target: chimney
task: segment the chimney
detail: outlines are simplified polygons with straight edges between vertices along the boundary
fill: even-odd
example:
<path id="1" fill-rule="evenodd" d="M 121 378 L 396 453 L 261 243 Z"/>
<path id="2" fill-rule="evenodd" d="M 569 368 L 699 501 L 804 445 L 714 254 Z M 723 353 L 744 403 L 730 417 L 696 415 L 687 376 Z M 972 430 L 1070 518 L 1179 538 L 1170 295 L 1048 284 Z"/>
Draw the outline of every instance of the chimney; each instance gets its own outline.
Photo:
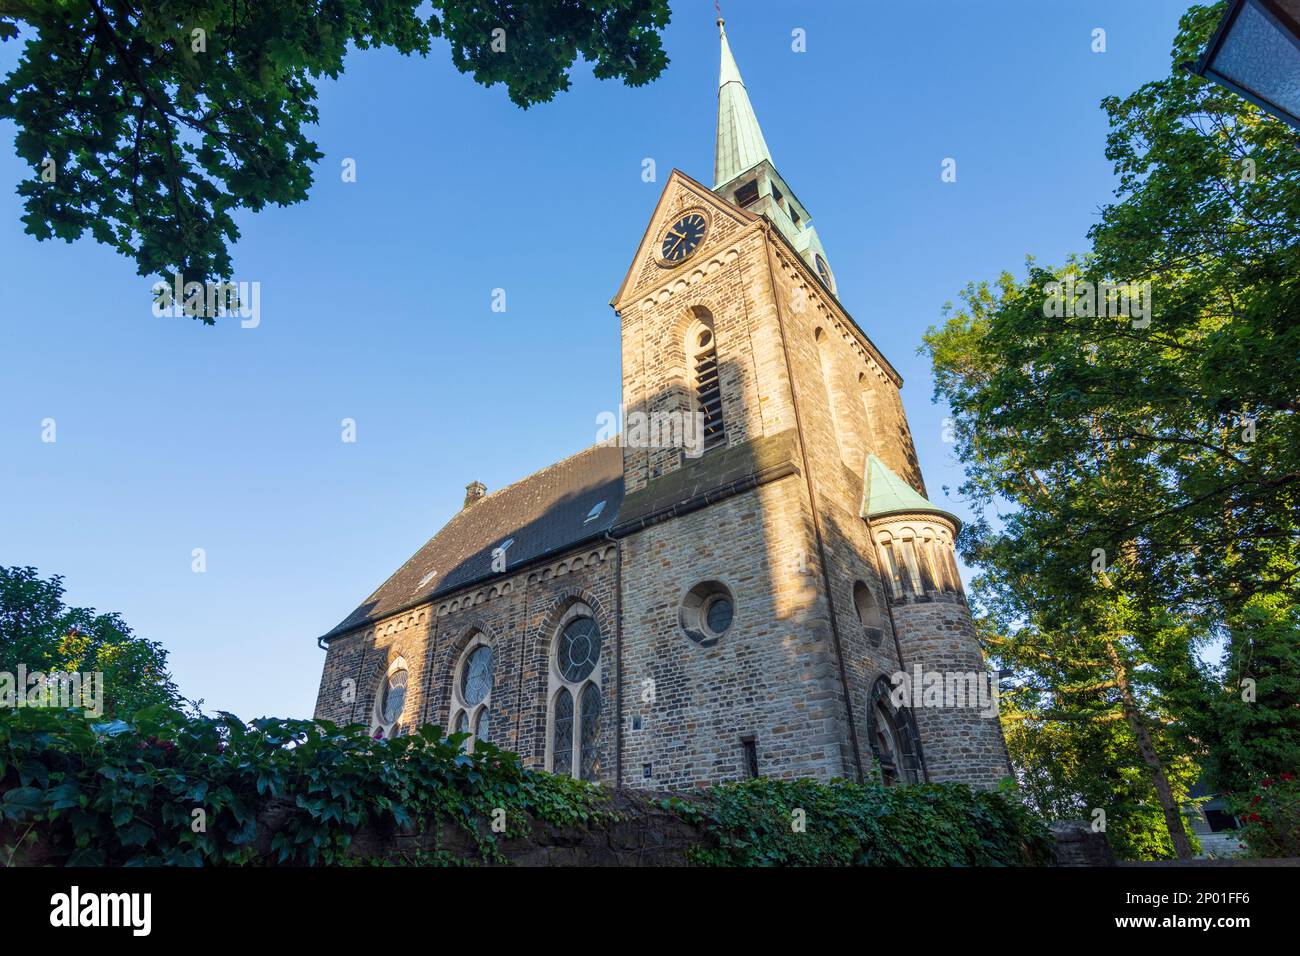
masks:
<path id="1" fill-rule="evenodd" d="M 468 508 L 483 498 L 486 494 L 486 486 L 481 482 L 476 480 L 466 486 L 466 493 L 464 501 L 463 510 Z"/>

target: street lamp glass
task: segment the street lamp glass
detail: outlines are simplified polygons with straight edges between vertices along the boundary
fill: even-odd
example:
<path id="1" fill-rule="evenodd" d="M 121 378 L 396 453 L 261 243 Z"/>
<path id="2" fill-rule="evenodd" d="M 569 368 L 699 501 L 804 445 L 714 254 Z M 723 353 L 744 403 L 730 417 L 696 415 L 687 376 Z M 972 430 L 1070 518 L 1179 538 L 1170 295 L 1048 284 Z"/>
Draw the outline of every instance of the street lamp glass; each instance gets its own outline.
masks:
<path id="1" fill-rule="evenodd" d="M 1294 126 L 1300 124 L 1300 39 L 1285 12 L 1277 13 L 1269 10 L 1258 0 L 1245 0 L 1235 14 L 1229 13 L 1229 22 L 1216 47 L 1212 47 L 1204 72 L 1245 94 L 1274 114 L 1279 114 Z"/>

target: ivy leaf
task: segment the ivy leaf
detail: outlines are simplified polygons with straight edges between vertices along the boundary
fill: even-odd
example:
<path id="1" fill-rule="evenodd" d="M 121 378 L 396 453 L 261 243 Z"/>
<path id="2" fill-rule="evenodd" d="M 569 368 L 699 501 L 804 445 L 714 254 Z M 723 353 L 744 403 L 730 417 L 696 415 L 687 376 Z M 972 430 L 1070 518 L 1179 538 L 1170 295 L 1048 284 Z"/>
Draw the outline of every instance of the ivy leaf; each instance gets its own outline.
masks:
<path id="1" fill-rule="evenodd" d="M 43 788 L 48 787 L 49 781 L 49 771 L 46 765 L 40 760 L 33 758 L 21 761 L 18 766 L 19 771 L 20 783 L 25 786 L 33 782 L 37 783 Z"/>

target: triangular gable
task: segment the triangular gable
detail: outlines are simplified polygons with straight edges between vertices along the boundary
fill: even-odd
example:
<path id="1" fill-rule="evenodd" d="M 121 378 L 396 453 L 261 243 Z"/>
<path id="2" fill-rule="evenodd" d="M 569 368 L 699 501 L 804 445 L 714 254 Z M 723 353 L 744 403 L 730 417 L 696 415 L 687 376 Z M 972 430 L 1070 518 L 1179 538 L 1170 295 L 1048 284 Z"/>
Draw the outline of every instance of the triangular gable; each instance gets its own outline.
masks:
<path id="1" fill-rule="evenodd" d="M 609 303 L 617 310 L 621 309 L 624 297 L 633 281 L 634 276 L 652 253 L 653 245 L 658 239 L 658 232 L 666 225 L 668 197 L 677 193 L 675 186 L 692 194 L 704 205 L 742 225 L 746 225 L 760 221 L 760 217 L 743 210 L 720 197 L 710 189 L 674 167 L 660 195 L 653 212 L 637 248 L 636 253 L 616 293 Z"/>

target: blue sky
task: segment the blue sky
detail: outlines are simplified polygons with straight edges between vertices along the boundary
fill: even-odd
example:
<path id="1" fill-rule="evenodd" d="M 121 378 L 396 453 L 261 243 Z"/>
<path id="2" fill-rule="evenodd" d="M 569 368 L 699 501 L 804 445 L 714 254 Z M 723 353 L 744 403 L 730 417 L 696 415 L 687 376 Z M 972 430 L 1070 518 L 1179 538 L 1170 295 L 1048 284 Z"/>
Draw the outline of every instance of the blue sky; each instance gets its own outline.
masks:
<path id="1" fill-rule="evenodd" d="M 372 51 L 351 54 L 341 80 L 320 84 L 319 168 L 308 202 L 242 218 L 234 278 L 262 284 L 260 327 L 152 316 L 147 281 L 128 261 L 92 241 L 40 243 L 22 233 L 18 196 L 0 188 L 0 272 L 7 311 L 0 328 L 0 561 L 64 575 L 70 603 L 120 611 L 138 633 L 166 645 L 182 692 L 243 716 L 311 714 L 323 657 L 313 639 L 337 623 L 460 507 L 465 484 L 476 478 L 494 490 L 594 442 L 597 414 L 619 404 L 619 323 L 609 306 L 671 167 L 711 180 L 719 49 L 711 0 L 679 0 L 664 40 L 672 62 L 662 79 L 639 90 L 597 80 L 579 63 L 571 92 L 526 112 L 455 71 L 442 44 L 425 60 Z M 731 0 L 723 6 L 729 38 L 777 166 L 813 216 L 847 308 L 905 377 L 904 400 L 932 498 L 963 516 L 969 511 L 942 490 L 960 481 L 919 339 L 966 283 L 1021 269 L 1027 253 L 1051 263 L 1085 247 L 1085 233 L 1114 188 L 1099 101 L 1164 75 L 1183 0 L 923 2 Z M 13 124 L 0 124 L 0 184 L 32 175 L 12 154 Z M 944 158 L 957 159 L 957 182 L 940 182 Z M 191 572 L 192 549 L 206 550 L 207 573 Z M 356 420 L 357 442 L 341 441 L 341 419 Z M 657 161 L 658 183 L 641 181 L 644 158 Z M 1106 53 L 1091 52 L 1093 28 L 1106 29 Z M 56 420 L 57 443 L 41 442 L 43 419 Z M 341 182 L 343 159 L 356 159 L 357 182 Z M 0 70 L 16 62 L 16 47 L 0 44 Z M 506 290 L 506 312 L 491 311 L 492 289 Z M 791 50 L 793 29 L 806 30 L 806 53 Z"/>

